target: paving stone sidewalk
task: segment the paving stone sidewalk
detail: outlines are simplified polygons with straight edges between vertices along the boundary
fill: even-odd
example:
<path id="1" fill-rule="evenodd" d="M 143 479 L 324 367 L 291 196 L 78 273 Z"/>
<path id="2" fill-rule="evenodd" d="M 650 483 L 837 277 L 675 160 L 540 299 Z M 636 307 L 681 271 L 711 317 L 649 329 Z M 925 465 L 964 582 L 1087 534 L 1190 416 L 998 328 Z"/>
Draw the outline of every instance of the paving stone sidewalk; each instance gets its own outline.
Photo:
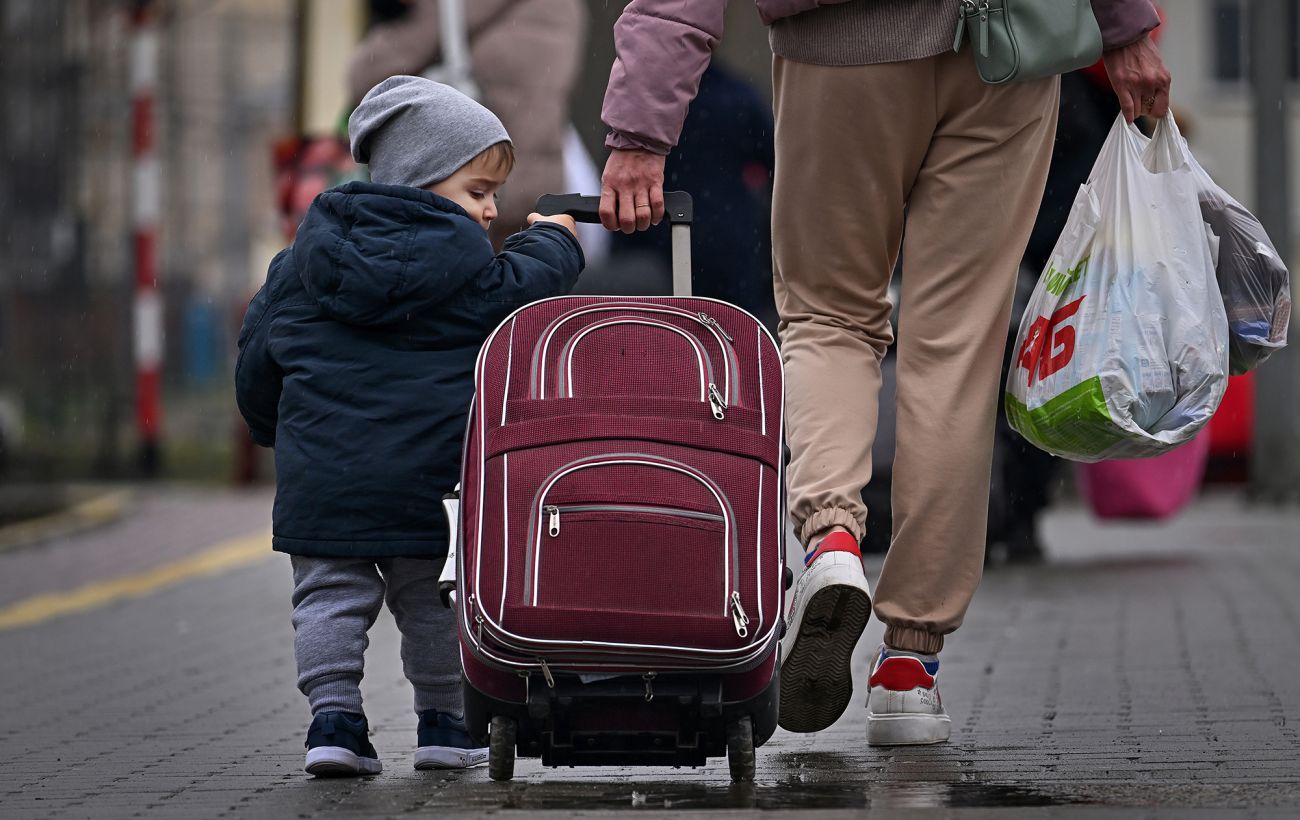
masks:
<path id="1" fill-rule="evenodd" d="M 785 809 L 809 816 L 952 817 L 1291 817 L 1300 811 L 1300 513 L 1249 508 L 1233 497 L 1207 498 L 1168 526 L 1100 527 L 1079 510 L 1053 512 L 1043 528 L 1051 559 L 1044 565 L 989 572 L 964 627 L 949 643 L 940 680 L 955 730 L 951 744 L 889 751 L 865 747 L 861 690 L 839 723 L 818 735 L 779 734 L 759 752 L 758 783 L 732 787 L 721 759 L 702 769 L 543 769 L 534 761 L 521 761 L 513 784 L 491 784 L 484 769 L 452 774 L 411 770 L 414 718 L 397 657 L 396 631 L 387 615 L 375 626 L 364 691 L 385 773 L 369 780 L 315 781 L 301 772 L 302 737 L 310 715 L 294 686 L 287 560 L 280 556 L 222 575 L 197 579 L 92 611 L 0 633 L 0 681 L 8 697 L 0 732 L 9 755 L 0 770 L 0 817 L 384 817 L 414 814 L 532 816 L 541 811 L 580 817 L 636 811 L 687 817 Z M 37 554 L 0 555 L 0 579 L 9 601 L 24 581 L 42 590 L 78 556 L 112 570 L 114 549 L 134 568 L 153 537 L 167 556 L 177 555 L 189 519 L 210 539 L 242 535 L 265 525 L 268 497 L 191 494 L 140 507 L 133 519 Z M 873 622 L 858 650 L 862 671 L 881 631 Z"/>

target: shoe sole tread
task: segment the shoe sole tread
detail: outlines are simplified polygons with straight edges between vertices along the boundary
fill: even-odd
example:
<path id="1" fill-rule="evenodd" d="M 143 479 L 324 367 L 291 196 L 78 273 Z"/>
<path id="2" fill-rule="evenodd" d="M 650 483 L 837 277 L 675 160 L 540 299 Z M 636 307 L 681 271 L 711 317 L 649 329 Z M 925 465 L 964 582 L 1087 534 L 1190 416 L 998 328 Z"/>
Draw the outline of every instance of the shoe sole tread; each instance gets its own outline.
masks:
<path id="1" fill-rule="evenodd" d="M 797 732 L 815 732 L 829 727 L 843 714 L 852 698 L 853 684 L 851 665 L 853 651 L 870 617 L 871 603 L 869 595 L 861 588 L 837 584 L 818 590 L 808 601 L 789 655 L 782 662 L 781 700 L 779 709 L 780 725 L 787 730 Z"/>

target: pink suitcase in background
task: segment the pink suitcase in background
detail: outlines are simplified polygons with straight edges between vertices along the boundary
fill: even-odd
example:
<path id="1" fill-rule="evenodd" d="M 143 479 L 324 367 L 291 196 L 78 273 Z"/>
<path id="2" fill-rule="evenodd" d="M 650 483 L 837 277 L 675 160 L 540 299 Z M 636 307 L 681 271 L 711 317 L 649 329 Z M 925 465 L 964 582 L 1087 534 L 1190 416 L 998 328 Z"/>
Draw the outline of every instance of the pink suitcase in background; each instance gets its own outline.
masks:
<path id="1" fill-rule="evenodd" d="M 545 765 L 702 765 L 708 756 L 728 755 L 735 780 L 753 779 L 755 751 L 776 729 L 778 647 L 784 590 L 781 364 L 776 344 L 759 322 L 735 306 L 709 299 L 574 296 L 543 300 L 518 311 L 501 324 L 481 350 L 462 476 L 456 594 L 465 680 L 466 721 L 472 736 L 490 735 L 490 775 L 498 781 L 512 777 L 515 756 L 540 757 Z M 690 197 L 667 195 L 674 234 L 675 291 L 688 288 Z M 595 220 L 596 197 L 543 197 L 537 210 Z"/>
<path id="2" fill-rule="evenodd" d="M 1184 445 L 1157 457 L 1145 459 L 1106 461 L 1080 465 L 1080 488 L 1091 509 L 1100 519 L 1164 519 L 1179 511 L 1197 495 L 1204 474 L 1210 445 L 1210 436 L 1203 432 Z"/>

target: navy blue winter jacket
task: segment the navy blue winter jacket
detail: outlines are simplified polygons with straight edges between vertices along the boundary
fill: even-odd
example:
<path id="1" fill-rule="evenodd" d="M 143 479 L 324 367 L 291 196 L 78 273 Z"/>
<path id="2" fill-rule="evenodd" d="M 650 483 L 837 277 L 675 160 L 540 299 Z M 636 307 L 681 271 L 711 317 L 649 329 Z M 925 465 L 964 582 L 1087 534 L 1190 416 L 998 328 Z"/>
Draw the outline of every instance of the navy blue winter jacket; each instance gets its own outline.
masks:
<path id="1" fill-rule="evenodd" d="M 513 310 L 529 302 L 569 291 L 584 263 L 581 248 L 567 229 L 541 222 L 507 239 L 504 251 L 495 257 L 485 231 L 454 202 L 418 188 L 353 182 L 316 197 L 293 244 L 272 260 L 266 283 L 250 303 L 238 341 L 236 391 L 239 408 L 257 444 L 275 448 L 277 487 L 273 517 L 275 550 L 292 554 L 333 557 L 439 557 L 447 553 L 447 528 L 440 498 L 457 484 L 477 351 L 492 329 Z"/>

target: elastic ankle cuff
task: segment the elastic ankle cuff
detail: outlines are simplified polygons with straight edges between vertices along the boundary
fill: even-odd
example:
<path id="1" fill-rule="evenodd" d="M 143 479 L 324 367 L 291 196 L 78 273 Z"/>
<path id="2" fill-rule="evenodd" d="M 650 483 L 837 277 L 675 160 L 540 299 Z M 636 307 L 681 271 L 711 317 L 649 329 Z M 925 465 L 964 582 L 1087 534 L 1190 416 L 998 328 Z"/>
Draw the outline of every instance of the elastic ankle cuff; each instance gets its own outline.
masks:
<path id="1" fill-rule="evenodd" d="M 359 676 L 338 676 L 316 680 L 303 687 L 303 692 L 307 696 L 313 715 L 328 711 L 339 711 L 363 714 L 362 699 Z"/>
<path id="2" fill-rule="evenodd" d="M 888 648 L 928 655 L 938 654 L 943 648 L 944 638 L 942 634 L 934 633 L 911 627 L 901 627 L 893 625 L 886 625 L 883 642 Z"/>
<path id="3" fill-rule="evenodd" d="M 810 546 L 815 537 L 836 526 L 844 527 L 860 543 L 864 533 L 864 528 L 849 511 L 838 507 L 826 507 L 816 511 L 805 521 L 800 529 L 800 540 L 805 547 Z"/>
<path id="4" fill-rule="evenodd" d="M 459 682 L 453 685 L 446 685 L 422 686 L 414 687 L 415 693 L 414 700 L 416 715 L 429 710 L 433 710 L 459 718 L 463 717 L 463 708 L 461 687 Z"/>

